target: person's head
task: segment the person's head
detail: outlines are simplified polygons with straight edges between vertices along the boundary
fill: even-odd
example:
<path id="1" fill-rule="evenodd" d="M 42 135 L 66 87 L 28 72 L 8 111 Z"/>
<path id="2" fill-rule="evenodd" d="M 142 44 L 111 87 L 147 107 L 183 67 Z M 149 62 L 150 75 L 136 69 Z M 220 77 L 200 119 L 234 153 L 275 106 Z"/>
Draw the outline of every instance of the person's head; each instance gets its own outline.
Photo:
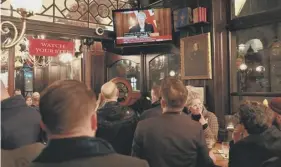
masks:
<path id="1" fill-rule="evenodd" d="M 97 128 L 96 113 L 95 109 L 96 103 L 96 98 L 93 92 L 87 88 L 87 87 L 84 83 L 74 80 L 61 80 L 55 82 L 49 86 L 42 92 L 40 100 L 40 111 L 43 125 L 43 129 L 47 132 L 50 139 L 71 137 L 86 136 L 94 136 Z"/>
<path id="2" fill-rule="evenodd" d="M 161 106 L 163 110 L 163 112 L 181 112 L 183 109 L 185 105 L 187 98 L 188 93 L 182 81 L 174 77 L 166 77 L 162 80 L 160 88 L 161 100 Z"/>
<path id="3" fill-rule="evenodd" d="M 119 95 L 119 91 L 115 83 L 114 83 L 110 81 L 106 83 L 101 87 L 101 93 L 104 100 L 109 101 L 117 101 Z"/>
<path id="4" fill-rule="evenodd" d="M 277 98 L 273 98 L 270 102 L 269 105 L 270 109 L 274 112 L 273 124 L 277 126 L 278 126 L 279 129 L 281 129 L 281 97 L 275 97 Z"/>
<path id="5" fill-rule="evenodd" d="M 151 102 L 154 103 L 158 101 L 159 101 L 161 96 L 160 95 L 160 86 L 156 85 L 152 87 L 151 92 Z"/>
<path id="6" fill-rule="evenodd" d="M 1 101 L 2 101 L 10 97 L 8 92 L 7 89 L 6 89 L 4 84 L 2 80 L 1 81 Z"/>
<path id="7" fill-rule="evenodd" d="M 187 86 L 188 96 L 187 98 L 186 105 L 185 105 L 190 112 L 194 115 L 198 115 L 202 113 L 204 107 L 201 99 L 200 94 L 194 91 L 193 90 L 194 87 L 192 86 Z"/>
<path id="8" fill-rule="evenodd" d="M 144 27 L 146 19 L 146 14 L 143 12 L 139 12 L 137 15 L 138 25 L 139 23 L 140 27 Z"/>
<path id="9" fill-rule="evenodd" d="M 25 99 L 27 106 L 31 106 L 32 104 L 32 97 L 30 96 L 26 96 Z"/>
<path id="10" fill-rule="evenodd" d="M 240 122 L 245 128 L 249 134 L 260 134 L 270 126 L 268 123 L 269 117 L 266 110 L 267 110 L 267 107 L 264 105 L 258 102 L 252 101 L 245 101 L 247 102 L 243 102 L 239 107 L 239 116 Z"/>
<path id="11" fill-rule="evenodd" d="M 193 46 L 193 50 L 195 51 L 199 50 L 199 46 L 198 43 L 194 43 Z"/>
<path id="12" fill-rule="evenodd" d="M 40 98 L 40 94 L 38 92 L 34 92 L 32 95 L 32 105 L 37 106 L 39 106 Z"/>
<path id="13" fill-rule="evenodd" d="M 20 89 L 16 89 L 14 92 L 15 97 L 16 96 L 19 95 L 23 95 L 21 93 L 21 90 Z"/>

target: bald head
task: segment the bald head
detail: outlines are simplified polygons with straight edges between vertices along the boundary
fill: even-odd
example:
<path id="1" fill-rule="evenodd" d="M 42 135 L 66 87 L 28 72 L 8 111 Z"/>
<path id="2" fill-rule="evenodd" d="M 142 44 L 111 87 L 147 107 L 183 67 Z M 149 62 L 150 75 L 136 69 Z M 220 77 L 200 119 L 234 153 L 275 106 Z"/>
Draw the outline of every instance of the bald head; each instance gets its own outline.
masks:
<path id="1" fill-rule="evenodd" d="M 115 99 L 114 100 L 116 99 L 117 101 L 118 95 L 118 90 L 116 84 L 110 81 L 110 82 L 105 83 L 101 88 L 101 93 L 105 99 L 113 99 L 111 100 Z"/>
<path id="2" fill-rule="evenodd" d="M 7 91 L 3 82 L 2 81 L 1 79 L 1 101 L 2 101 L 10 97 Z"/>

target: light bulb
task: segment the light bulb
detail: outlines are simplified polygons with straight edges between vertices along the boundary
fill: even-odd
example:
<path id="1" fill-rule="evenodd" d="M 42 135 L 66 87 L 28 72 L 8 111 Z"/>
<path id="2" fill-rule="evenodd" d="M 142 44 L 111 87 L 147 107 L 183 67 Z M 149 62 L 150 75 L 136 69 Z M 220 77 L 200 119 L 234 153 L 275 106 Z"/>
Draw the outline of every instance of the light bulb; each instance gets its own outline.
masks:
<path id="1" fill-rule="evenodd" d="M 169 73 L 170 76 L 175 76 L 175 74 L 176 74 L 174 70 L 171 70 Z"/>
<path id="2" fill-rule="evenodd" d="M 261 72 L 265 71 L 265 68 L 263 66 L 260 66 L 256 67 L 256 69 L 257 72 Z"/>
<path id="3" fill-rule="evenodd" d="M 239 69 L 243 71 L 247 69 L 247 65 L 244 63 L 242 63 L 239 67 Z"/>

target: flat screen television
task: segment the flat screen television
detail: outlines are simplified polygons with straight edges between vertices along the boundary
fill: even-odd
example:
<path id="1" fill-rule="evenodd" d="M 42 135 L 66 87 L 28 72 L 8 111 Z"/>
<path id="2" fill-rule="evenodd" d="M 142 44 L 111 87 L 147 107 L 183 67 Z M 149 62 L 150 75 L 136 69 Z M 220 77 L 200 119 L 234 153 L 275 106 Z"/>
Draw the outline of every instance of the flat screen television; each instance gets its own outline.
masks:
<path id="1" fill-rule="evenodd" d="M 114 26 L 114 30 L 116 34 L 116 46 L 132 45 L 136 45 L 156 43 L 170 42 L 172 39 L 172 16 L 170 8 L 157 8 L 153 9 L 134 9 L 114 10 L 113 13 Z"/>

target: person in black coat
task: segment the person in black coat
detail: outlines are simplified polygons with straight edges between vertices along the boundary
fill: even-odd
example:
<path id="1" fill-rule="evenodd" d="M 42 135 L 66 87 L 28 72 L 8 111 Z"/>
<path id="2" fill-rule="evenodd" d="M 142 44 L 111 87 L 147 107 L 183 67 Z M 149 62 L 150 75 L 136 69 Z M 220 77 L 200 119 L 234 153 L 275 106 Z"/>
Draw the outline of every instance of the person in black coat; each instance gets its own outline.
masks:
<path id="1" fill-rule="evenodd" d="M 160 86 L 156 85 L 152 87 L 151 92 L 151 101 L 152 103 L 151 108 L 143 112 L 140 117 L 140 120 L 144 120 L 145 119 L 154 117 L 159 116 L 162 114 L 162 109 L 160 103 Z"/>
<path id="2" fill-rule="evenodd" d="M 281 158 L 281 132 L 275 126 L 271 126 L 268 124 L 269 116 L 266 111 L 267 107 L 257 102 L 247 102 L 240 105 L 239 109 L 239 113 L 240 121 L 243 124 L 249 135 L 231 146 L 229 156 L 229 167 L 258 167 L 262 166 L 265 162 L 274 157 Z"/>
<path id="3" fill-rule="evenodd" d="M 116 152 L 120 154 L 126 155 L 130 155 L 132 146 L 132 142 L 135 130 L 138 120 L 137 113 L 128 107 L 122 106 L 117 102 L 118 94 L 118 90 L 116 85 L 112 82 L 107 82 L 102 86 L 101 91 L 101 95 L 103 96 L 104 102 L 99 108 L 97 112 L 98 116 L 98 127 L 99 127 L 97 131 L 96 136 L 105 140 L 111 144 Z"/>
<path id="4" fill-rule="evenodd" d="M 96 101 L 94 93 L 90 90 L 89 90 L 85 84 L 76 80 L 60 80 L 55 82 L 42 92 L 40 102 L 40 112 L 42 116 L 43 126 L 48 135 L 49 142 L 38 157 L 34 159 L 30 167 L 111 167 L 148 167 L 147 162 L 131 157 L 117 154 L 110 144 L 106 141 L 95 137 L 96 132 L 98 128 L 97 124 L 96 105 Z"/>
<path id="5" fill-rule="evenodd" d="M 194 121 L 188 116 L 185 114 L 181 114 L 187 99 L 187 91 L 183 83 L 178 79 L 172 77 L 168 77 L 163 79 L 160 90 L 161 94 L 161 106 L 164 113 L 159 116 L 143 120 L 138 123 L 134 138 L 132 155 L 148 161 L 150 167 L 204 167 L 215 166 L 209 155 L 209 151 L 206 144 L 202 127 L 200 124 Z"/>
<path id="6" fill-rule="evenodd" d="M 131 108 L 139 114 L 137 115 L 141 115 L 145 110 L 150 109 L 152 105 L 150 99 L 146 94 L 142 94 L 141 96 L 133 105 L 129 106 Z"/>
<path id="7" fill-rule="evenodd" d="M 35 143 L 39 141 L 40 131 L 40 122 L 41 118 L 39 113 L 33 108 L 27 106 L 25 100 L 22 95 L 18 95 L 10 97 L 3 84 L 1 80 L 1 148 L 7 150 L 15 149 L 27 145 Z"/>

